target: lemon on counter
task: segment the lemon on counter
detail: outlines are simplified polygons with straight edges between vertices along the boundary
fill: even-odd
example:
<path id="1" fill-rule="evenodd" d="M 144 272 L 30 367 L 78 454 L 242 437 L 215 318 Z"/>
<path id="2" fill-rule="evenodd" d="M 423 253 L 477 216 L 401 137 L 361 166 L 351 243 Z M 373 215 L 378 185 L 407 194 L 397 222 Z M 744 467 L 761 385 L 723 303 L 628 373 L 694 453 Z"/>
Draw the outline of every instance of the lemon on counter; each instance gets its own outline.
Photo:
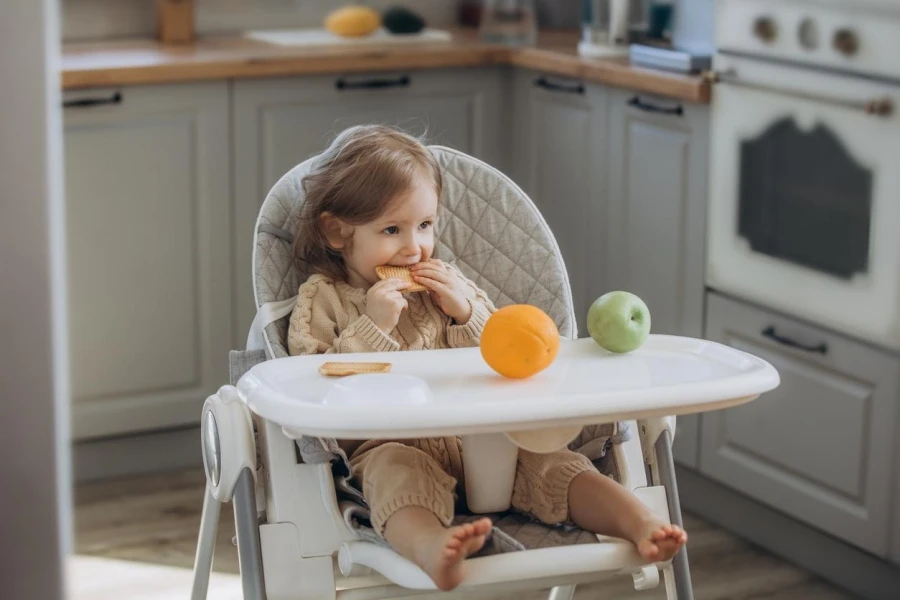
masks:
<path id="1" fill-rule="evenodd" d="M 329 14 L 325 21 L 325 28 L 333 34 L 345 37 L 362 37 L 374 33 L 381 25 L 381 19 L 379 14 L 370 8 L 362 6 L 350 6 L 338 9 Z"/>

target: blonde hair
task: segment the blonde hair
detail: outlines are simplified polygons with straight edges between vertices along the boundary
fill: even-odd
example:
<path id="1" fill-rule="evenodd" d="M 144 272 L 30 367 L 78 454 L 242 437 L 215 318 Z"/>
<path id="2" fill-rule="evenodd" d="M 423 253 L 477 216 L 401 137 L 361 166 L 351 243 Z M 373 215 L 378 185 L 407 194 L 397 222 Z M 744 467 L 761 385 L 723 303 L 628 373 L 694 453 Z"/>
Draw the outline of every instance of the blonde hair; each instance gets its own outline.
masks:
<path id="1" fill-rule="evenodd" d="M 426 177 L 434 183 L 436 194 L 440 197 L 442 182 L 439 166 L 435 158 L 419 139 L 390 127 L 378 125 L 364 125 L 349 128 L 340 133 L 315 162 L 311 171 L 303 180 L 302 185 L 305 198 L 294 242 L 294 254 L 305 273 L 316 273 L 345 281 L 347 274 L 341 253 L 330 246 L 324 231 L 321 216 L 328 213 L 351 225 L 361 225 L 379 218 L 397 196 L 409 190 L 416 177 Z"/>

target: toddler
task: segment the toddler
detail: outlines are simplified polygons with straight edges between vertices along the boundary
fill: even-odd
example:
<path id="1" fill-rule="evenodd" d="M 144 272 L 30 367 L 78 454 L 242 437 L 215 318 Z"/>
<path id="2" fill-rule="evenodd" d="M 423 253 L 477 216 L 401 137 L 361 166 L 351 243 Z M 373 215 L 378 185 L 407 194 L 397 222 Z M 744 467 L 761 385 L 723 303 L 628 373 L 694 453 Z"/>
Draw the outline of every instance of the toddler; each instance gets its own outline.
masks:
<path id="1" fill-rule="evenodd" d="M 453 266 L 432 258 L 442 181 L 436 159 L 416 138 L 383 126 L 358 126 L 342 132 L 319 158 L 303 184 L 306 198 L 296 236 L 295 254 L 311 276 L 300 288 L 297 304 L 291 315 L 288 342 L 290 354 L 403 351 L 477 346 L 482 328 L 495 307 L 485 293 Z M 396 551 L 422 568 L 442 591 L 456 588 L 464 577 L 464 559 L 481 548 L 492 525 L 488 518 L 451 528 L 456 505 L 464 506 L 465 487 L 460 438 L 448 437 L 439 439 L 338 441 L 349 457 L 354 478 L 370 507 L 373 527 Z M 512 501 L 513 508 L 547 524 L 570 522 L 592 532 L 631 540 L 644 558 L 658 562 L 670 559 L 688 539 L 684 530 L 663 522 L 617 482 L 599 473 L 585 456 L 567 450 L 537 455 L 520 449 Z M 382 265 L 410 267 L 414 280 L 427 288 L 428 293 L 403 293 L 409 284 L 395 279 L 379 280 L 375 268 Z"/>

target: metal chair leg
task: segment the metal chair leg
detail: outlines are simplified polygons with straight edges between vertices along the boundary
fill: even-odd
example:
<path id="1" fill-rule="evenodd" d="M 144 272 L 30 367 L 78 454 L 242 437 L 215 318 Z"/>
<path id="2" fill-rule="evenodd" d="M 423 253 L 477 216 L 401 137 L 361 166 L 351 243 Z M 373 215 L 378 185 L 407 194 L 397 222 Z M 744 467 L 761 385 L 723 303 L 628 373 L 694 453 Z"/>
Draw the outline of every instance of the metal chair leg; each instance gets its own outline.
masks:
<path id="1" fill-rule="evenodd" d="M 656 455 L 660 484 L 666 488 L 667 494 L 668 506 L 671 522 L 683 528 L 683 521 L 675 473 L 672 449 L 672 437 L 668 430 L 664 430 L 655 444 Z M 694 600 L 688 560 L 687 548 L 683 546 L 671 562 L 674 575 L 677 600 Z"/>
<path id="2" fill-rule="evenodd" d="M 575 585 L 569 585 L 567 586 L 559 586 L 552 588 L 548 600 L 573 600 L 576 587 Z"/>
<path id="3" fill-rule="evenodd" d="M 205 600 L 207 596 L 209 579 L 213 563 L 215 545 L 221 504 L 214 498 L 207 483 L 205 492 L 201 517 L 201 523 L 195 559 L 191 600 Z"/>
<path id="4" fill-rule="evenodd" d="M 233 498 L 239 560 L 244 600 L 266 600 L 264 585 L 258 520 L 253 473 L 246 467 L 240 474 L 234 490 Z"/>

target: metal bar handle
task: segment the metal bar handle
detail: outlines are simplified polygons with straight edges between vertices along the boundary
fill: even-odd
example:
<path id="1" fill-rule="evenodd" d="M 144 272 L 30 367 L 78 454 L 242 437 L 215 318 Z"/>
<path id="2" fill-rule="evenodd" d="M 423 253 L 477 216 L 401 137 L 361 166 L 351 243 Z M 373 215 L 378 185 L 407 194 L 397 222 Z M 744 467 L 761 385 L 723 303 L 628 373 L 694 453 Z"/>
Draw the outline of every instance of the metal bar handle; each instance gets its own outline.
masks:
<path id="1" fill-rule="evenodd" d="M 108 97 L 104 97 L 82 98 L 70 100 L 65 100 L 62 104 L 63 108 L 85 107 L 89 107 L 110 104 L 120 104 L 123 99 L 121 92 L 115 92 L 114 94 Z"/>
<path id="2" fill-rule="evenodd" d="M 544 77 L 539 77 L 534 81 L 534 85 L 550 91 L 583 95 L 585 91 L 585 87 L 581 82 L 574 85 L 564 85 L 552 82 Z"/>
<path id="3" fill-rule="evenodd" d="M 628 101 L 628 105 L 643 111 L 668 115 L 681 116 L 684 114 L 684 109 L 680 104 L 673 107 L 663 107 L 650 103 L 642 101 L 638 96 L 634 96 Z"/>
<path id="4" fill-rule="evenodd" d="M 355 82 L 351 82 L 341 78 L 336 81 L 335 86 L 338 90 L 365 89 L 380 89 L 396 87 L 408 87 L 411 82 L 409 77 L 404 75 L 394 79 L 374 78 Z"/>
<path id="5" fill-rule="evenodd" d="M 762 335 L 771 339 L 783 345 L 812 353 L 819 353 L 823 355 L 827 354 L 828 349 L 827 344 L 823 342 L 817 345 L 812 346 L 802 344 L 790 338 L 779 335 L 776 331 L 774 326 L 769 326 L 761 332 Z"/>
<path id="6" fill-rule="evenodd" d="M 722 72 L 709 72 L 705 75 L 707 80 L 713 83 L 723 83 L 761 91 L 785 95 L 808 100 L 827 103 L 844 108 L 859 110 L 870 115 L 882 117 L 887 117 L 893 114 L 894 104 L 893 100 L 888 96 L 860 101 L 855 101 L 816 95 L 780 87 L 754 83 L 741 80 L 733 69 Z"/>

